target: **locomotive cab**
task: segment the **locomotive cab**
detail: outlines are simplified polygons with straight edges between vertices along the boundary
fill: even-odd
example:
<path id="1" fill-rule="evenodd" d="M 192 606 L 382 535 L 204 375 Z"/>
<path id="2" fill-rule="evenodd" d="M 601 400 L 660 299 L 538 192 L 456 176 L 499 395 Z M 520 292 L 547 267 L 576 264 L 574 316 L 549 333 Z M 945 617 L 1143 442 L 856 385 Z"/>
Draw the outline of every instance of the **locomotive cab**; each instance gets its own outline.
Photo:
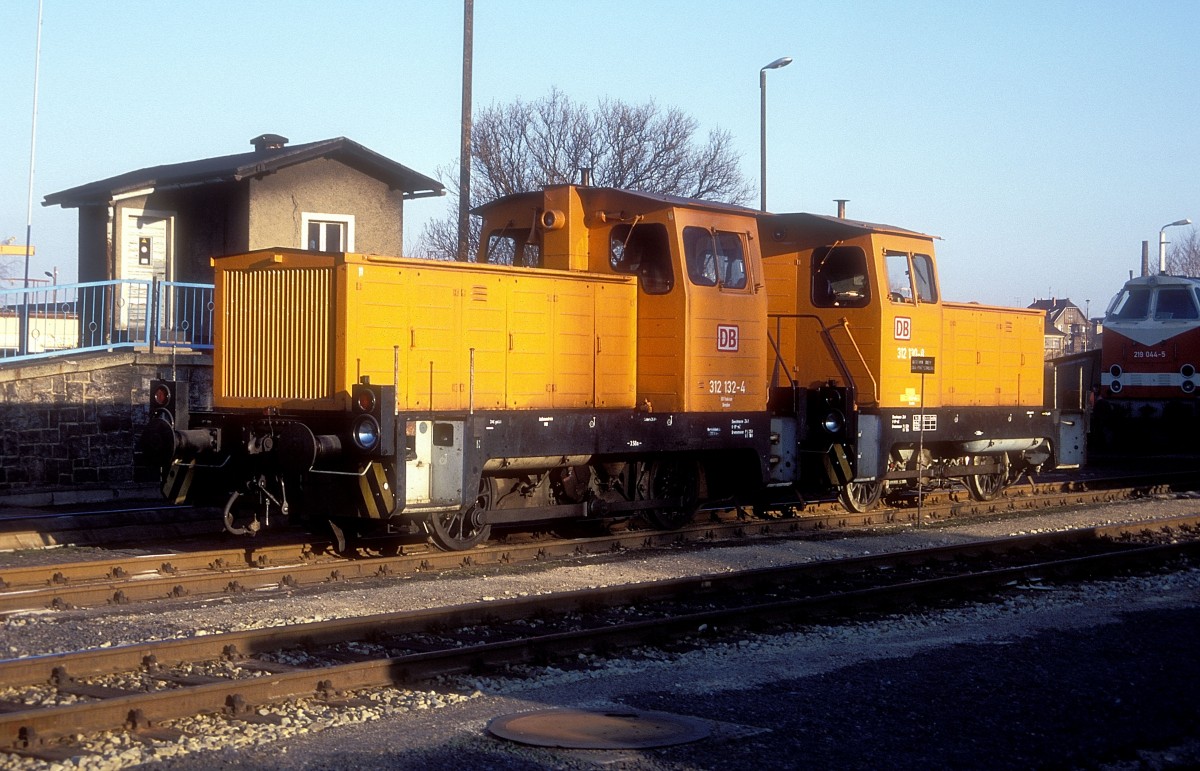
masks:
<path id="1" fill-rule="evenodd" d="M 651 412 L 726 412 L 764 409 L 767 397 L 761 374 L 767 357 L 765 284 L 757 240 L 756 212 L 742 207 L 604 188 L 558 185 L 542 191 L 512 195 L 475 209 L 483 220 L 479 261 L 637 278 L 636 405 Z"/>
<path id="2" fill-rule="evenodd" d="M 884 491 L 962 480 L 976 499 L 993 498 L 1020 468 L 1035 467 L 1049 459 L 1056 418 L 1042 407 L 1042 315 L 1039 311 L 947 302 L 939 295 L 933 237 L 891 226 L 809 214 L 764 215 L 759 223 L 770 302 L 770 327 L 780 352 L 769 373 L 775 388 L 804 390 L 810 399 L 835 391 L 845 394 L 846 422 L 810 426 L 801 449 L 801 468 L 824 477 L 852 510 L 869 509 Z"/>

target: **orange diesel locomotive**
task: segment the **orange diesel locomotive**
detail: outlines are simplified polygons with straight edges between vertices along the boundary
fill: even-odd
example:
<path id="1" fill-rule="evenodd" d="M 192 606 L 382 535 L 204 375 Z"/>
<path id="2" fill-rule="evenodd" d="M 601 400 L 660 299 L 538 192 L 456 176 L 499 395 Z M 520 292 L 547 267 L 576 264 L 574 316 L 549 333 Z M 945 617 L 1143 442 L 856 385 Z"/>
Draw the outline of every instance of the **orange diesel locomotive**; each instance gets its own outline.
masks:
<path id="1" fill-rule="evenodd" d="M 559 185 L 499 199 L 476 210 L 483 223 L 476 263 L 446 263 L 370 255 L 269 250 L 217 259 L 213 410 L 187 413 L 183 383 L 154 381 L 146 449 L 164 467 L 166 495 L 184 501 L 197 489 L 224 490 L 226 527 L 235 532 L 257 532 L 272 511 L 330 520 L 336 531 L 426 534 L 444 549 L 467 549 L 488 538 L 492 527 L 558 520 L 608 520 L 640 514 L 660 527 L 678 526 L 704 505 L 780 508 L 837 493 L 850 508 L 868 509 L 887 488 L 963 480 L 978 499 L 992 497 L 1021 469 L 1078 460 L 1083 426 L 1042 407 L 1041 317 L 1028 311 L 946 303 L 939 296 L 931 237 L 890 227 L 806 214 L 773 215 L 729 205 L 605 188 Z"/>

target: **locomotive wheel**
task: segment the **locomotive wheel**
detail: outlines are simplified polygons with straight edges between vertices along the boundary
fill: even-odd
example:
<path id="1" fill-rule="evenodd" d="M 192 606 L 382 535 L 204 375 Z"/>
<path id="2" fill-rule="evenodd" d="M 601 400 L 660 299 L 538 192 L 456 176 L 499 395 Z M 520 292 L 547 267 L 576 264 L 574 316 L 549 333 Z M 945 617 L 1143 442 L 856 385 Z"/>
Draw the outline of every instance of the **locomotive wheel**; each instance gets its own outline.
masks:
<path id="1" fill-rule="evenodd" d="M 852 482 L 846 484 L 841 490 L 839 498 L 844 507 L 849 511 L 856 513 L 865 513 L 875 507 L 882 495 L 884 487 L 883 479 L 874 481 Z"/>
<path id="2" fill-rule="evenodd" d="M 491 532 L 491 525 L 480 522 L 480 515 L 492 507 L 492 488 L 488 480 L 481 479 L 479 492 L 474 502 L 465 508 L 448 512 L 435 512 L 429 516 L 429 532 L 435 544 L 444 550 L 455 551 L 470 549 L 488 540 Z"/>
<path id="3" fill-rule="evenodd" d="M 692 521 L 698 504 L 699 470 L 694 462 L 683 460 L 667 460 L 653 463 L 650 468 L 644 497 L 648 499 L 664 499 L 679 500 L 681 504 L 676 507 L 650 509 L 645 512 L 646 519 L 655 527 L 668 530 L 680 528 Z"/>
<path id="4" fill-rule="evenodd" d="M 1003 453 L 997 456 L 973 456 L 971 460 L 973 464 L 993 462 L 1001 463 L 1001 469 L 995 473 L 987 474 L 970 475 L 965 478 L 965 483 L 972 498 L 977 501 L 988 501 L 997 497 L 1006 486 L 1008 475 L 1008 463 L 1007 454 Z"/>

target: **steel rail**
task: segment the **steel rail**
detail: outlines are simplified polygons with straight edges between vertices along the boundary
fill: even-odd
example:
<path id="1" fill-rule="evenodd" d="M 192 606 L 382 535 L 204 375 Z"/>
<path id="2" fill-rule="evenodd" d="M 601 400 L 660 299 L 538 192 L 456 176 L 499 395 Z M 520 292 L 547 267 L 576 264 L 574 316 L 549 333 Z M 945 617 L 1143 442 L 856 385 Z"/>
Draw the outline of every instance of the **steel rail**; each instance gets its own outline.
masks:
<path id="1" fill-rule="evenodd" d="M 593 538 L 497 543 L 464 552 L 443 552 L 424 547 L 409 548 L 395 556 L 354 559 L 339 558 L 329 554 L 330 544 L 309 542 L 195 552 L 148 555 L 47 566 L 0 568 L 0 613 L 29 610 L 77 608 L 277 589 L 292 589 L 336 582 L 542 561 L 690 544 L 742 541 L 757 537 L 793 537 L 804 533 L 876 527 L 906 527 L 916 522 L 916 509 L 886 508 L 857 515 L 834 507 L 824 513 L 772 519 L 743 518 L 725 511 L 724 521 L 704 522 L 672 531 L 627 531 Z M 1118 501 L 1141 496 L 1161 488 L 1162 484 L 1113 489 L 1063 491 L 1060 483 L 1054 483 L 1045 494 L 1014 495 L 997 501 L 944 500 L 924 507 L 924 524 Z"/>
<path id="2" fill-rule="evenodd" d="M 58 681 L 62 690 L 96 696 L 99 700 L 52 707 L 0 712 L 0 747 L 34 753 L 46 741 L 72 734 L 124 728 L 149 728 L 171 719 L 206 712 L 222 712 L 234 718 L 262 704 L 299 697 L 329 698 L 343 691 L 400 684 L 491 666 L 580 651 L 616 647 L 693 632 L 704 624 L 724 625 L 756 618 L 803 620 L 855 613 L 900 602 L 996 589 L 1021 578 L 1088 575 L 1200 553 L 1200 541 L 1115 546 L 1105 553 L 1063 558 L 932 579 L 888 581 L 892 571 L 878 571 L 884 583 L 864 588 L 683 613 L 674 616 L 547 634 L 303 670 L 283 666 L 258 664 L 242 657 L 304 644 L 312 645 L 464 625 L 486 624 L 493 629 L 501 621 L 583 610 L 592 619 L 596 608 L 628 605 L 666 598 L 707 598 L 717 592 L 737 598 L 762 597 L 769 590 L 796 583 L 809 587 L 822 570 L 859 575 L 874 567 L 991 553 L 1141 535 L 1153 529 L 1146 523 L 1005 539 L 840 561 L 703 576 L 466 605 L 443 609 L 405 612 L 70 653 L 0 661 L 0 683 L 14 685 Z M 193 684 L 152 692 L 123 693 L 101 687 L 73 685 L 75 677 L 134 670 L 156 670 L 177 662 L 219 659 L 229 659 L 268 671 L 262 677 Z M 1171 534 L 1194 526 L 1194 518 L 1174 518 L 1153 524 Z"/>

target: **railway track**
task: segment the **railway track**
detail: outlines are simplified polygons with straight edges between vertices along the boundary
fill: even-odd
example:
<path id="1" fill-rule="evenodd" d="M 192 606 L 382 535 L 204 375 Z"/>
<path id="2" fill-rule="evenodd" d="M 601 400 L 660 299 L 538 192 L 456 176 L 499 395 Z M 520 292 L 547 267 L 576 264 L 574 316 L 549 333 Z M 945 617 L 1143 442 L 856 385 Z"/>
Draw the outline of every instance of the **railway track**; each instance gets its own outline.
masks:
<path id="1" fill-rule="evenodd" d="M 1014 486 L 1004 498 L 980 503 L 961 495 L 938 493 L 923 500 L 921 505 L 893 506 L 859 514 L 847 512 L 837 504 L 816 504 L 791 517 L 754 518 L 741 511 L 703 511 L 694 524 L 674 531 L 624 530 L 592 538 L 562 539 L 521 534 L 466 552 L 442 552 L 423 544 L 395 545 L 397 553 L 384 556 L 338 556 L 329 542 L 306 540 L 245 540 L 235 547 L 120 556 L 44 565 L 0 567 L 0 613 L 39 609 L 70 609 L 170 599 L 206 597 L 275 589 L 288 590 L 363 579 L 407 576 L 465 568 L 537 563 L 551 560 L 673 546 L 791 536 L 857 528 L 905 527 L 971 518 L 1113 502 L 1169 492 L 1172 488 L 1195 486 L 1195 473 L 1169 476 L 1053 481 Z"/>
<path id="2" fill-rule="evenodd" d="M 114 546 L 144 541 L 149 531 L 161 538 L 186 539 L 212 534 L 214 521 L 219 521 L 219 511 L 199 507 L 170 505 L 156 501 L 116 508 L 109 507 L 53 509 L 48 510 L 24 508 L 0 507 L 0 549 L 11 550 L 48 548 L 68 545 L 87 546 Z"/>
<path id="3" fill-rule="evenodd" d="M 271 703 L 298 698 L 345 704 L 360 690 L 417 682 L 440 676 L 492 670 L 511 664 L 561 659 L 585 651 L 609 651 L 696 636 L 698 630 L 726 629 L 748 624 L 778 629 L 786 622 L 803 623 L 997 591 L 1018 582 L 1089 577 L 1195 558 L 1200 552 L 1200 515 L 1155 522 L 1092 528 L 831 561 L 652 582 L 211 635 L 0 661 L 0 681 L 11 690 L 0 706 L 0 750 L 55 760 L 81 751 L 71 737 L 98 731 L 129 729 L 148 742 L 180 735 L 168 722 L 200 713 L 218 713 L 232 720 L 272 720 Z"/>

